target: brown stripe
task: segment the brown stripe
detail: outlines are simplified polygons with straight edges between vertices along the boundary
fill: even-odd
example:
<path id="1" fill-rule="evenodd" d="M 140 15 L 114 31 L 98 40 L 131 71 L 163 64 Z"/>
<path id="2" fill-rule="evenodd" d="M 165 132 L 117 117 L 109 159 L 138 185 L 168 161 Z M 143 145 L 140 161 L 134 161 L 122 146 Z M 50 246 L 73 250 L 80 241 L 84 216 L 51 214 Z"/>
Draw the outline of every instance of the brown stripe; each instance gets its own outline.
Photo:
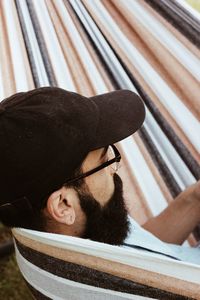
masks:
<path id="1" fill-rule="evenodd" d="M 135 267 L 97 257 L 66 249 L 62 249 L 51 245 L 46 245 L 42 243 L 23 236 L 15 228 L 12 231 L 16 239 L 20 242 L 27 247 L 45 254 L 50 256 L 56 258 L 69 262 L 74 263 L 96 270 L 110 274 L 116 276 L 141 284 L 149 286 L 176 294 L 198 299 L 200 294 L 200 285 L 165 275 Z"/>
<path id="2" fill-rule="evenodd" d="M 23 257 L 38 267 L 57 276 L 73 281 L 83 284 L 115 291 L 119 292 L 126 293 L 159 299 L 172 299 L 176 300 L 181 299 L 189 299 L 186 297 L 171 293 L 151 287 L 133 282 L 119 277 L 102 272 L 74 263 L 67 262 L 47 255 L 27 247 L 22 244 L 16 240 L 16 243 L 19 251 Z"/>

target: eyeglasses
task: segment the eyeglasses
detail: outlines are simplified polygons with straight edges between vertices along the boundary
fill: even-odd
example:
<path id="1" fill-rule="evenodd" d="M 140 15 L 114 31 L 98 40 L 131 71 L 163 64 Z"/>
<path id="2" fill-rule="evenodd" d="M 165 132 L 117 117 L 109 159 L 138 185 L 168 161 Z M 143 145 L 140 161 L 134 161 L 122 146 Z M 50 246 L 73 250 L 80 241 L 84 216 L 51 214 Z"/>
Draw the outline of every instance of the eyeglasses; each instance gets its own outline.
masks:
<path id="1" fill-rule="evenodd" d="M 119 163 L 121 159 L 121 156 L 118 150 L 115 145 L 109 145 L 107 151 L 109 158 L 110 156 L 109 160 L 103 163 L 99 166 L 80 175 L 78 177 L 67 180 L 64 184 L 68 184 L 78 180 L 82 179 L 91 175 L 108 166 L 115 163 L 114 167 L 111 168 L 115 171 L 113 172 L 117 172 L 119 168 Z"/>

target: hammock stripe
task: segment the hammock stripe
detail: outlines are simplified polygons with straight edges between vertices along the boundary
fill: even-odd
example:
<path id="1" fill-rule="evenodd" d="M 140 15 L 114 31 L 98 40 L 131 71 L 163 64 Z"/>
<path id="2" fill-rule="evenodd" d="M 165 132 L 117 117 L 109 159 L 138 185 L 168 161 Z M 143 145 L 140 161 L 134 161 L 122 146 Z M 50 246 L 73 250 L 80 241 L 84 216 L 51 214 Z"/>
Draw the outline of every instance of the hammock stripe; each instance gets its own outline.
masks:
<path id="1" fill-rule="evenodd" d="M 126 198 L 132 215 L 139 223 L 143 223 L 151 216 L 159 214 L 180 192 L 200 178 L 200 138 L 198 140 L 200 107 L 198 96 L 200 92 L 199 81 L 200 75 L 198 65 L 200 61 L 200 55 L 196 42 L 191 42 L 186 33 L 181 33 L 171 25 L 173 18 L 173 24 L 187 23 L 191 25 L 191 30 L 194 36 L 199 29 L 199 20 L 195 17 L 176 1 L 152 1 L 150 6 L 148 1 L 98 1 L 57 0 L 53 1 L 9 0 L 0 3 L 2 15 L 0 29 L 2 44 L 0 51 L 0 100 L 15 92 L 28 90 L 38 87 L 50 85 L 57 86 L 91 96 L 117 89 L 129 89 L 134 91 L 142 97 L 146 106 L 146 117 L 143 127 L 135 134 L 126 140 L 117 143 L 124 159 L 120 174 L 124 180 Z M 157 8 L 161 6 L 169 13 L 164 15 Z M 190 238 L 190 243 L 194 245 L 194 239 Z"/>

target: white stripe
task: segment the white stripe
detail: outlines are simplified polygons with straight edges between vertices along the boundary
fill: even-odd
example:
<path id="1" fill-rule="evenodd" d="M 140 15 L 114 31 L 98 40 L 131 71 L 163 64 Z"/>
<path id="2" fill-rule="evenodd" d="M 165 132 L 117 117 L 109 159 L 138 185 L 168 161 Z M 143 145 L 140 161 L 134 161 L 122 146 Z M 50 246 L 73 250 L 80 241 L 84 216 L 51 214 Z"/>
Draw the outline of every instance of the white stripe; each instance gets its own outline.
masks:
<path id="1" fill-rule="evenodd" d="M 69 68 L 66 60 L 64 56 L 60 45 L 51 19 L 48 10 L 46 6 L 45 1 L 32 1 L 33 4 L 41 27 L 42 33 L 46 42 L 48 52 L 52 66 L 58 83 L 58 87 L 70 90 L 75 92 L 76 90 L 73 80 L 71 76 Z"/>
<path id="2" fill-rule="evenodd" d="M 8 36 L 9 44 L 9 49 L 11 53 L 11 57 L 15 81 L 16 87 L 16 92 L 27 91 L 27 90 L 29 86 L 28 82 L 27 73 L 25 67 L 24 54 L 23 56 L 22 46 L 20 42 L 19 34 L 18 29 L 16 25 L 15 18 L 16 10 L 15 12 L 14 2 L 10 0 L 5 0 L 7 1 L 3 1 L 0 3 L 4 6 L 5 18 L 5 23 Z"/>
<path id="3" fill-rule="evenodd" d="M 105 8 L 99 0 L 97 0 L 92 2 L 88 2 L 88 5 L 91 6 L 97 16 L 99 16 L 102 22 L 107 25 L 107 29 L 110 34 L 117 44 L 122 50 L 123 52 L 125 51 L 130 60 L 134 62 L 134 66 L 136 67 L 138 71 L 157 96 L 161 102 L 166 108 L 175 120 L 180 126 L 190 141 L 199 152 L 200 150 L 200 139 L 197 139 L 197 134 L 200 130 L 200 124 L 199 122 L 182 102 L 181 100 L 166 83 L 162 78 L 152 67 L 144 58 L 128 39 L 122 32 L 112 18 L 108 13 Z"/>
<path id="4" fill-rule="evenodd" d="M 183 8 L 191 14 L 192 14 L 192 15 L 196 21 L 200 21 L 200 13 L 196 10 L 189 4 L 184 0 L 174 0 L 174 1 L 179 3 Z"/>
<path id="5" fill-rule="evenodd" d="M 151 113 L 147 110 L 146 111 L 146 116 L 144 124 L 146 129 L 148 133 L 159 153 L 169 169 L 171 173 L 182 190 L 183 190 L 188 186 L 196 182 L 196 180 L 174 147 L 155 121 Z"/>
<path id="6" fill-rule="evenodd" d="M 124 71 L 124 70 L 108 44 L 107 43 L 97 27 L 96 26 L 88 13 L 85 9 L 80 1 L 73 0 L 69 0 L 71 4 L 77 13 L 81 21 L 84 25 L 91 38 L 98 46 L 98 48 L 102 55 L 106 63 L 113 72 L 114 73 L 117 80 L 120 84 L 122 88 L 130 88 L 128 85 L 127 87 L 127 82 L 130 82 L 130 87 L 131 85 L 131 90 L 137 92 L 130 80 L 128 76 Z M 92 83 L 94 84 L 94 78 Z"/>
<path id="7" fill-rule="evenodd" d="M 138 300 L 149 299 L 153 299 L 131 294 L 113 291 L 108 289 L 101 288 L 79 283 L 54 275 L 53 274 L 43 270 L 26 260 L 19 252 L 15 244 L 16 257 L 19 268 L 27 282 L 37 290 L 46 296 L 56 300 L 66 299 L 75 300 L 81 299 L 94 300 L 102 300 L 106 299 L 109 300 L 132 299 Z"/>
<path id="8" fill-rule="evenodd" d="M 5 94 L 4 85 L 2 73 L 3 72 L 2 65 L 1 63 L 0 66 L 0 102 L 5 98 Z"/>
<path id="9" fill-rule="evenodd" d="M 38 43 L 33 26 L 27 6 L 27 2 L 26 4 L 25 0 L 19 0 L 18 3 L 21 9 L 23 15 L 24 21 L 26 28 L 28 36 L 31 49 L 31 53 L 34 59 L 35 64 L 38 77 L 39 78 L 40 86 L 44 85 L 45 86 L 49 85 L 49 81 L 47 76 L 45 68 L 41 54 L 38 44 Z"/>
<path id="10" fill-rule="evenodd" d="M 13 228 L 13 235 L 16 230 L 19 235 L 24 236 L 33 240 L 34 241 L 38 241 L 44 245 L 54 246 L 58 248 L 70 250 L 77 252 L 84 253 L 90 255 L 94 257 L 98 257 L 106 259 L 110 261 L 118 262 L 123 264 L 136 267 L 141 269 L 150 271 L 169 276 L 175 279 L 180 279 L 195 283 L 200 284 L 200 266 L 195 264 L 190 263 L 181 261 L 176 261 L 166 257 L 157 256 L 152 253 L 144 253 L 139 250 L 135 249 L 126 249 L 122 247 L 110 245 L 81 238 L 74 237 L 58 234 L 49 233 L 31 230 L 20 228 Z"/>
<path id="11" fill-rule="evenodd" d="M 133 17 L 139 21 L 149 32 L 173 55 L 197 80 L 200 80 L 200 61 L 197 56 L 196 56 L 191 52 L 165 27 L 154 17 L 144 9 L 138 1 L 127 0 L 123 1 L 123 5 L 132 13 Z"/>
<path id="12" fill-rule="evenodd" d="M 62 19 L 63 24 L 64 24 L 68 34 L 75 48 L 79 55 L 85 71 L 93 87 L 95 87 L 96 93 L 103 93 L 108 92 L 107 88 L 98 70 L 87 49 L 85 44 L 84 43 L 67 10 L 62 0 L 57 0 L 53 2 L 55 3 L 54 4 L 57 8 Z M 78 49 L 77 47 L 78 44 Z"/>
<path id="13" fill-rule="evenodd" d="M 145 121 L 143 125 L 151 137 L 153 141 L 156 141 L 156 144 L 161 153 L 160 153 L 166 164 L 180 186 L 182 190 L 187 186 L 195 182 L 194 178 L 179 155 L 169 141 L 154 119 L 146 106 L 146 116 Z M 112 71 L 115 75 L 122 88 L 125 88 L 133 91 L 138 94 L 135 88 L 117 59 L 108 45 L 100 32 L 89 16 L 80 2 L 74 1 L 71 0 L 71 3 L 81 19 L 84 25 L 87 29 L 92 38 L 98 46 L 108 65 Z M 154 194 L 158 201 L 161 200 L 161 203 L 154 208 L 153 207 L 154 214 L 159 213 L 162 206 L 165 207 L 165 201 L 163 201 L 163 196 L 160 191 L 157 195 Z M 147 201 L 151 207 L 152 206 L 151 199 L 151 193 L 146 193 L 142 190 L 146 196 Z M 141 187 L 145 189 L 145 185 L 141 184 Z M 128 157 L 128 161 L 131 161 L 132 159 Z"/>
<path id="14" fill-rule="evenodd" d="M 124 152 L 129 165 L 143 193 L 154 216 L 157 215 L 167 207 L 167 203 L 165 198 L 151 171 L 148 166 L 137 145 L 133 138 L 134 137 L 129 137 L 120 142 L 120 144 Z"/>

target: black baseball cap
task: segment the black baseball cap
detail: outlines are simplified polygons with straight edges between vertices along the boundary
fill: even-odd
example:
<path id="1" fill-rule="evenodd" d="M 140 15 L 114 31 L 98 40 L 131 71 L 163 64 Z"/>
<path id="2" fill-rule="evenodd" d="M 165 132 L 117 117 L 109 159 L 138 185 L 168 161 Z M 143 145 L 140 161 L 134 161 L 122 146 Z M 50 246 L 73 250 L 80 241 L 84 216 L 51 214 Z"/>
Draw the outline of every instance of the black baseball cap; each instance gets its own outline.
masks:
<path id="1" fill-rule="evenodd" d="M 55 87 L 44 87 L 31 90 L 27 92 L 19 92 L 7 98 L 0 102 L 0 163 L 1 167 L 0 176 L 0 220 L 6 223 L 5 218 L 9 218 L 9 211 L 21 212 L 33 209 L 40 209 L 42 200 L 54 191 L 62 186 L 71 176 L 74 171 L 81 163 L 90 151 L 115 143 L 127 137 L 132 134 L 140 128 L 145 118 L 145 108 L 143 102 L 139 96 L 133 92 L 128 90 L 118 90 L 91 97 L 86 97 L 76 93 Z"/>

